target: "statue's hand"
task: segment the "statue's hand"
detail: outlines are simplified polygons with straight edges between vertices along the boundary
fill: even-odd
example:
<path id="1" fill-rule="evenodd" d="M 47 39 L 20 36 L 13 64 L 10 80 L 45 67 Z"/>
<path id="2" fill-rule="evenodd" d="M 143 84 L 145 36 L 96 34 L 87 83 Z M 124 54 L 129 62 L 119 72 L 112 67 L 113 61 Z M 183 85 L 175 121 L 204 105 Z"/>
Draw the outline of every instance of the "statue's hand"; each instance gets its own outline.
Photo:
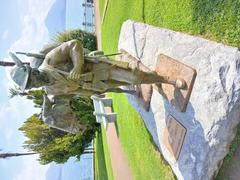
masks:
<path id="1" fill-rule="evenodd" d="M 80 79 L 81 71 L 79 69 L 75 68 L 73 68 L 70 72 L 70 73 L 68 78 L 73 80 L 77 80 Z"/>

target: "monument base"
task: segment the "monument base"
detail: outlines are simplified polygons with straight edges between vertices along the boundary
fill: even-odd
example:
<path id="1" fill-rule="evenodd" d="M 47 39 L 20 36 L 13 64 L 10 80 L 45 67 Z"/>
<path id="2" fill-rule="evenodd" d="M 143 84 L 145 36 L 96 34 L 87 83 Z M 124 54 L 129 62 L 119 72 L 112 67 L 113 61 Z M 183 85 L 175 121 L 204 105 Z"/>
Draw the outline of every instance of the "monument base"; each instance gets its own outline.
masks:
<path id="1" fill-rule="evenodd" d="M 138 59 L 149 68 L 154 71 L 158 64 L 157 60 L 159 54 L 163 54 L 191 67 L 197 70 L 197 75 L 187 107 L 185 112 L 180 112 L 175 108 L 157 91 L 153 89 L 149 112 L 142 107 L 135 96 L 128 95 L 129 101 L 139 113 L 152 136 L 155 143 L 158 147 L 164 158 L 168 162 L 178 179 L 197 180 L 205 180 L 213 178 L 219 168 L 219 165 L 229 150 L 229 146 L 235 135 L 236 126 L 239 124 L 240 118 L 240 51 L 236 48 L 217 43 L 200 38 L 169 30 L 131 21 L 130 20 L 123 23 L 120 35 L 118 48 L 123 49 Z M 166 141 L 164 140 L 165 129 L 169 126 L 168 121 L 170 115 L 187 130 L 182 142 L 175 141 L 173 153 L 167 145 L 171 142 L 171 138 Z M 181 135 L 183 131 L 173 132 Z"/>

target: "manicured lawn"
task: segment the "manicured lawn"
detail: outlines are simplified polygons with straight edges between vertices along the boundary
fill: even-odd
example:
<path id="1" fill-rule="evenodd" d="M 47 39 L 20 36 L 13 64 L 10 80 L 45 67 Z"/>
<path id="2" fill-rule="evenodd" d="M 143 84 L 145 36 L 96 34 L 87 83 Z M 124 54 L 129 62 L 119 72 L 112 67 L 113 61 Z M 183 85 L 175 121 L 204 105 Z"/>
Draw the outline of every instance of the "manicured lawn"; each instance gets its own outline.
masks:
<path id="1" fill-rule="evenodd" d="M 156 147 L 154 146 L 153 141 L 151 136 L 146 129 L 142 120 L 138 114 L 129 103 L 127 98 L 125 95 L 113 94 L 109 94 L 113 99 L 113 108 L 117 115 L 117 121 L 116 125 L 121 144 L 127 157 L 128 162 L 133 174 L 135 180 L 149 180 L 174 179 L 174 176 L 169 166 L 166 165 Z"/>
<path id="2" fill-rule="evenodd" d="M 112 180 L 114 179 L 113 176 L 111 163 L 109 154 L 108 147 L 106 140 L 106 135 L 105 131 L 101 125 L 101 132 L 97 132 L 96 137 L 94 142 L 95 154 L 95 174 L 96 180 Z"/>
<path id="3" fill-rule="evenodd" d="M 196 0 L 140 0 L 136 1 L 130 0 L 109 0 L 108 8 L 103 26 L 102 27 L 102 40 L 103 50 L 110 52 L 116 51 L 118 42 L 121 25 L 125 20 L 130 19 L 161 27 L 163 27 L 178 31 L 187 32 L 187 33 L 205 37 L 210 39 L 228 44 L 233 46 L 240 47 L 240 1 L 238 0 L 221 1 L 203 0 L 200 1 Z M 102 4 L 100 12 L 103 12 L 104 0 L 100 0 L 100 4 Z"/>
<path id="4" fill-rule="evenodd" d="M 95 174 L 96 180 L 107 179 L 107 174 L 105 161 L 104 154 L 103 146 L 102 137 L 101 133 L 98 133 L 97 131 L 96 137 L 94 143 L 95 155 L 94 159 L 95 163 L 94 161 L 95 167 Z"/>
<path id="5" fill-rule="evenodd" d="M 184 32 L 227 44 L 233 46 L 240 47 L 240 1 L 238 0 L 219 1 L 207 0 L 121 0 L 109 0 L 108 7 L 104 23 L 102 26 L 102 45 L 104 53 L 113 53 L 117 51 L 118 42 L 121 26 L 125 20 L 130 19 L 161 27 L 172 29 L 172 30 Z M 157 151 L 155 149 L 150 136 L 147 132 L 141 119 L 130 105 L 124 95 L 113 95 L 114 109 L 118 114 L 118 119 L 117 123 L 120 139 L 132 170 L 135 178 L 136 179 L 163 179 L 173 178 L 171 172 L 167 166 L 165 166 Z M 240 130 L 233 144 L 230 154 L 225 161 L 231 161 L 231 152 L 234 152 L 236 148 L 240 143 L 239 139 L 240 135 Z M 104 0 L 100 0 L 100 12 L 102 13 L 104 6 Z"/>
<path id="6" fill-rule="evenodd" d="M 239 47 L 240 45 L 240 1 L 238 0 L 219 1 L 205 0 L 144 0 L 145 6 L 144 17 L 146 23 L 179 31 L 187 32 L 191 34 L 199 35 L 204 36 L 213 40 Z"/>

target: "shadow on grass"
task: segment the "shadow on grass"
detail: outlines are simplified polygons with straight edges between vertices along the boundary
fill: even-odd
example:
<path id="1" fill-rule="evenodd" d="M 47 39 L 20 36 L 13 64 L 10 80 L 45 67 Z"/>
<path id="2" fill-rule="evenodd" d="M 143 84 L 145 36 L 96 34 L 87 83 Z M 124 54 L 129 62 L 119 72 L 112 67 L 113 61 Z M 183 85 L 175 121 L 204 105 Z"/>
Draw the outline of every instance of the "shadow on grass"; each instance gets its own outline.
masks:
<path id="1" fill-rule="evenodd" d="M 207 26 L 211 25 L 213 23 L 213 19 L 214 15 L 215 14 L 221 11 L 220 7 L 219 9 L 218 7 L 219 1 L 204 0 L 198 1 L 199 0 L 194 0 L 192 1 L 193 13 L 193 22 L 197 24 L 199 24 L 198 25 L 200 29 L 200 33 L 203 34 L 207 30 Z"/>
<path id="2" fill-rule="evenodd" d="M 240 10 L 239 12 L 240 6 L 240 1 L 232 0 L 226 1 L 200 0 L 202 1 L 196 0 L 192 0 L 192 19 L 194 26 L 196 26 L 197 33 L 201 34 L 210 38 L 216 40 L 238 47 L 240 46 Z"/>

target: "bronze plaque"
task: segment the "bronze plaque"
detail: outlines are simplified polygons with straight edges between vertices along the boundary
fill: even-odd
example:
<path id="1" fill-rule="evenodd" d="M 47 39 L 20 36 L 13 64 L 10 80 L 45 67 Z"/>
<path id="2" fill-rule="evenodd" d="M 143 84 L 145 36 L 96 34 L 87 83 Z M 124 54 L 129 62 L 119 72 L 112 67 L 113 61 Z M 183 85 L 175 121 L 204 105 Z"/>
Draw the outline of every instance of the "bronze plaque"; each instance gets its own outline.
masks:
<path id="1" fill-rule="evenodd" d="M 183 143 L 186 133 L 186 128 L 173 117 L 171 116 L 169 116 L 166 123 L 166 128 L 164 129 L 163 136 L 163 141 L 164 145 L 172 156 L 173 156 L 175 160 L 177 160 L 179 156 Z"/>
<path id="2" fill-rule="evenodd" d="M 187 85 L 185 89 L 180 89 L 176 88 L 172 85 L 166 84 L 162 84 L 161 90 L 155 86 L 154 88 L 160 93 L 175 107 L 181 112 L 185 112 L 186 110 L 187 105 L 189 101 L 192 90 L 196 76 L 197 75 L 196 70 L 172 58 L 162 54 L 161 53 L 158 57 L 156 67 L 156 71 L 159 75 L 171 77 L 171 79 L 181 79 L 185 80 L 186 84 Z"/>

